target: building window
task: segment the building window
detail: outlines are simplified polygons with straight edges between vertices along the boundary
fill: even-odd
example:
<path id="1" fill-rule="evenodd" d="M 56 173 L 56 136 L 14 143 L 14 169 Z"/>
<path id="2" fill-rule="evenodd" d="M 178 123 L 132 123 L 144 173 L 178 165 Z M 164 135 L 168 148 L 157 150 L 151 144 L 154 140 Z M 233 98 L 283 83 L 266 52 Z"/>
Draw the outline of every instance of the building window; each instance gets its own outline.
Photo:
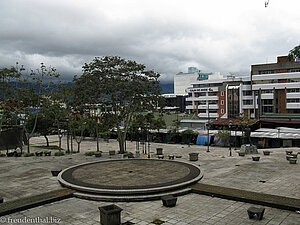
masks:
<path id="1" fill-rule="evenodd" d="M 287 103 L 299 103 L 300 101 L 300 99 L 287 99 Z"/>
<path id="2" fill-rule="evenodd" d="M 259 74 L 273 74 L 277 72 L 276 70 L 262 70 L 264 71 L 259 71 Z"/>
<path id="3" fill-rule="evenodd" d="M 224 96 L 224 91 L 221 91 L 221 96 Z"/>
<path id="4" fill-rule="evenodd" d="M 273 105 L 273 100 L 271 99 L 263 99 L 262 102 L 263 105 Z"/>
<path id="5" fill-rule="evenodd" d="M 243 105 L 252 105 L 253 104 L 253 100 L 243 100 Z"/>
<path id="6" fill-rule="evenodd" d="M 246 90 L 248 91 L 243 91 L 243 96 L 252 96 L 252 94 L 251 90 Z"/>
<path id="7" fill-rule="evenodd" d="M 300 89 L 298 88 L 294 88 L 296 89 L 287 89 L 287 90 L 288 93 L 297 92 L 295 93 L 300 92 Z"/>
<path id="8" fill-rule="evenodd" d="M 288 69 L 288 72 L 300 72 L 300 68 L 298 69 Z"/>
<path id="9" fill-rule="evenodd" d="M 224 105 L 224 100 L 221 100 L 221 105 Z"/>
<path id="10" fill-rule="evenodd" d="M 221 109 L 221 114 L 224 114 L 224 109 Z"/>
<path id="11" fill-rule="evenodd" d="M 261 93 L 264 94 L 269 93 L 273 93 L 273 90 L 262 90 Z"/>
<path id="12" fill-rule="evenodd" d="M 214 92 L 208 92 L 208 96 L 216 96 L 216 93 Z"/>

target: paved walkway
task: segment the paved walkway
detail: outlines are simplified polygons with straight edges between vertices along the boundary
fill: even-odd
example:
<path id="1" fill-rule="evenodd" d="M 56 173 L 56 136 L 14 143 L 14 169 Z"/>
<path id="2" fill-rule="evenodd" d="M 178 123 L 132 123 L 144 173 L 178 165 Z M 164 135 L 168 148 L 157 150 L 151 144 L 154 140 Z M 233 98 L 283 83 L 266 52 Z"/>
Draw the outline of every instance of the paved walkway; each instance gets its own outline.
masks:
<path id="1" fill-rule="evenodd" d="M 200 183 L 208 184 L 289 197 L 300 198 L 300 164 L 290 165 L 285 157 L 285 148 L 271 149 L 271 156 L 260 155 L 262 159 L 258 162 L 252 161 L 251 156 L 240 157 L 233 149 L 233 157 L 229 157 L 228 148 L 211 147 L 210 152 L 206 152 L 206 146 L 194 146 L 151 143 L 152 156 L 155 156 L 155 148 L 162 147 L 165 155 L 172 154 L 181 155 L 180 161 L 188 161 L 188 152 L 199 152 L 199 161 L 193 162 L 203 170 L 204 176 Z M 122 203 L 115 203 L 122 208 L 122 222 L 130 221 L 139 224 L 150 224 L 155 217 L 167 222 L 163 224 L 293 224 L 299 224 L 300 214 L 289 211 L 266 207 L 265 216 L 262 221 L 248 220 L 246 209 L 254 204 L 238 202 L 203 195 L 189 194 L 178 198 L 178 205 L 174 208 L 163 207 L 161 201 Z M 57 167 L 67 167 L 85 162 L 99 161 L 99 158 L 84 156 L 83 152 L 96 149 L 95 141 L 86 140 L 81 144 L 82 153 L 57 157 L 42 157 L 0 158 L 0 195 L 7 201 L 43 193 L 61 188 L 56 177 L 51 176 L 50 169 Z M 46 217 L 59 218 L 62 223 L 57 222 L 53 224 L 99 224 L 99 214 L 98 207 L 112 203 L 83 200 L 75 198 L 71 198 L 9 215 L 6 219 Z M 118 143 L 112 139 L 109 144 L 101 142 L 101 149 L 104 153 L 100 160 L 109 158 L 108 150 L 118 150 Z M 135 143 L 127 142 L 127 149 L 135 154 Z M 32 138 L 32 143 L 45 144 L 44 138 Z M 300 148 L 288 148 L 296 152 L 300 152 Z M 54 144 L 56 137 L 52 136 L 49 140 Z M 25 223 L 9 223 L 3 220 L 5 224 L 27 224 Z M 115 158 L 120 157 L 116 154 Z"/>

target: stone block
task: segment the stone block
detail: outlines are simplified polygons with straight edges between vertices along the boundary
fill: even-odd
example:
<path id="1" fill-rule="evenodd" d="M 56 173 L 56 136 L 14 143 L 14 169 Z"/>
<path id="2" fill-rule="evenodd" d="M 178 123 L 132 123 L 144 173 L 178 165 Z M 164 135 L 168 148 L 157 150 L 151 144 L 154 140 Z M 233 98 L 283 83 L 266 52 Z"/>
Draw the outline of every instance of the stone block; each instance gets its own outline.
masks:
<path id="1" fill-rule="evenodd" d="M 250 209 L 249 207 L 247 211 L 249 218 L 250 219 L 254 219 L 255 217 L 255 215 L 258 220 L 262 220 L 265 209 L 266 208 L 262 208 L 250 207 Z"/>
<path id="2" fill-rule="evenodd" d="M 161 198 L 164 206 L 169 207 L 174 207 L 176 206 L 177 198 L 177 197 L 172 196 L 174 195 L 167 195 L 165 196 L 164 196 Z"/>
<path id="3" fill-rule="evenodd" d="M 192 161 L 198 161 L 198 153 L 189 153 L 189 160 Z"/>
<path id="4" fill-rule="evenodd" d="M 121 223 L 121 212 L 123 209 L 114 204 L 110 205 L 107 205 L 102 207 L 98 207 L 98 208 L 100 212 L 100 223 L 103 225 L 120 225 Z"/>

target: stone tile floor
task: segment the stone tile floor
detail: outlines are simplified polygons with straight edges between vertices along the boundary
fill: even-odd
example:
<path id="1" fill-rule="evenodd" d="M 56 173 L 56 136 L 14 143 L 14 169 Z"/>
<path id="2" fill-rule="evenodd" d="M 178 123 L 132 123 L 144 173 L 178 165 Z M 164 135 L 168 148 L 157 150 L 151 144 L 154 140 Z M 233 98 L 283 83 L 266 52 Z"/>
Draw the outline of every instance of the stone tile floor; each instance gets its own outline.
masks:
<path id="1" fill-rule="evenodd" d="M 211 152 L 206 152 L 206 146 L 194 146 L 151 143 L 152 156 L 155 156 L 155 148 L 162 147 L 165 155 L 172 154 L 183 156 L 176 160 L 188 161 L 188 152 L 199 152 L 199 160 L 194 163 L 203 169 L 204 177 L 200 182 L 215 185 L 284 196 L 296 198 L 300 198 L 300 163 L 293 165 L 288 163 L 285 157 L 285 148 L 273 149 L 270 156 L 265 156 L 259 150 L 261 158 L 259 162 L 252 161 L 251 156 L 240 157 L 233 149 L 233 157 L 229 157 L 228 148 L 210 147 Z M 250 220 L 247 215 L 247 208 L 253 205 L 250 204 L 195 194 L 190 194 L 178 197 L 177 206 L 173 208 L 163 207 L 161 201 L 131 202 L 127 203 L 121 202 L 114 203 L 122 208 L 122 222 L 130 221 L 139 224 L 151 224 L 154 218 L 159 218 L 167 224 L 266 224 L 274 225 L 279 224 L 300 224 L 300 214 L 294 212 L 267 207 L 262 221 Z M 48 157 L 10 158 L 0 158 L 0 194 L 6 201 L 42 193 L 60 188 L 57 178 L 51 176 L 50 169 L 57 167 L 67 167 L 80 163 L 99 160 L 99 158 L 83 156 L 85 151 L 96 150 L 95 140 L 84 140 L 81 146 L 82 153 L 57 157 L 52 156 Z M 58 218 L 62 221 L 47 224 L 99 224 L 99 212 L 98 207 L 113 203 L 86 200 L 75 198 L 71 198 L 9 215 L 0 219 L 0 224 L 29 224 L 23 222 L 18 223 L 17 218 Z M 119 149 L 116 140 L 110 140 L 110 143 L 101 142 L 101 149 L 104 153 L 100 160 L 109 158 L 108 151 Z M 127 149 L 135 154 L 135 142 L 127 142 Z M 45 144 L 43 137 L 32 138 L 32 143 L 39 144 Z M 54 145 L 57 137 L 51 136 L 50 140 Z M 300 148 L 288 148 L 296 152 L 300 152 Z M 65 146 L 65 139 L 62 144 Z M 15 218 L 15 223 L 11 222 Z"/>

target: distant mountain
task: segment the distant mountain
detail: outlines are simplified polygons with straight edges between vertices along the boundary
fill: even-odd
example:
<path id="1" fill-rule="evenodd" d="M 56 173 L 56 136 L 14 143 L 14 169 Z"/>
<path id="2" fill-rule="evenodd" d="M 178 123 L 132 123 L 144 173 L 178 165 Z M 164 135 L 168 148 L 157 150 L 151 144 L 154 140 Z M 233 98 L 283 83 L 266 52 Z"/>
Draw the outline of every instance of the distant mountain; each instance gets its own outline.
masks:
<path id="1" fill-rule="evenodd" d="M 159 84 L 162 90 L 162 94 L 174 93 L 174 87 L 173 83 L 161 83 Z M 24 86 L 26 87 L 32 87 L 36 89 L 36 91 L 40 90 L 38 85 L 34 85 L 31 83 L 29 83 Z M 44 89 L 43 91 L 47 92 L 52 91 L 52 90 L 57 88 L 58 87 L 54 84 L 50 86 L 46 91 Z M 18 82 L 19 83 L 13 82 L 9 82 L 14 86 L 22 87 L 22 84 Z M 71 82 L 66 82 L 68 83 L 64 83 L 63 86 L 71 87 L 74 84 Z"/>
<path id="2" fill-rule="evenodd" d="M 160 87 L 162 88 L 162 94 L 174 93 L 174 84 L 172 83 L 160 83 Z"/>

